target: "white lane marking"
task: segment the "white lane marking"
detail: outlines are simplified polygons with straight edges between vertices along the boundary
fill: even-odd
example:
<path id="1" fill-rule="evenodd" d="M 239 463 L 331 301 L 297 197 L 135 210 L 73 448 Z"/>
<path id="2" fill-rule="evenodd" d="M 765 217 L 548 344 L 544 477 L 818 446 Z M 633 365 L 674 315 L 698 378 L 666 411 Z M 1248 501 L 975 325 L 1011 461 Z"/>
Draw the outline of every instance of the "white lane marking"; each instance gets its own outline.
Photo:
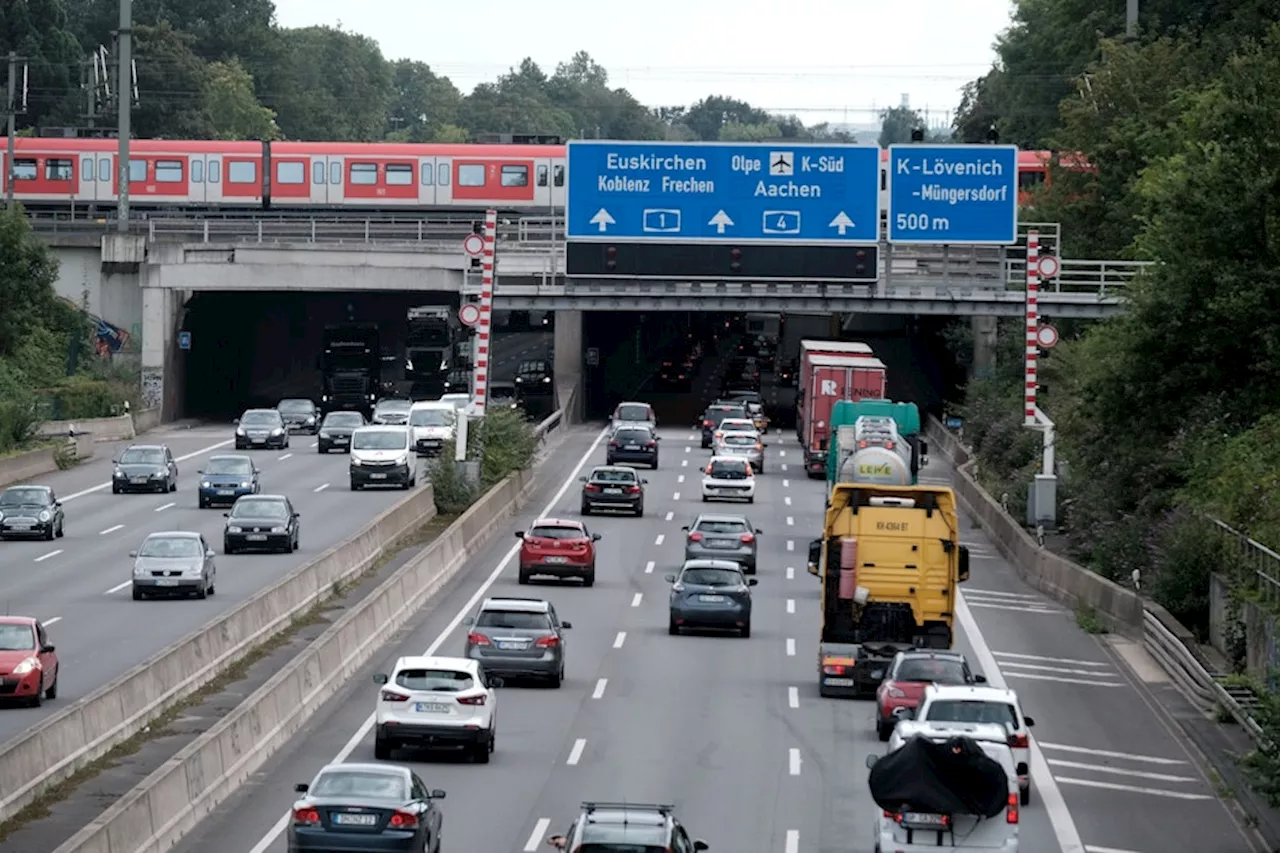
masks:
<path id="1" fill-rule="evenodd" d="M 792 505 L 792 498 L 789 496 L 784 496 L 784 504 L 788 506 Z"/>
<path id="2" fill-rule="evenodd" d="M 634 594 L 631 604 L 632 608 L 639 607 L 642 601 L 643 594 L 639 592 Z"/>
<path id="3" fill-rule="evenodd" d="M 786 453 L 785 449 L 779 451 L 779 456 L 781 457 L 785 457 Z"/>
<path id="4" fill-rule="evenodd" d="M 278 461 L 284 461 L 293 456 L 292 452 L 289 452 L 277 457 Z"/>
<path id="5" fill-rule="evenodd" d="M 545 817 L 538 819 L 523 849 L 524 853 L 536 853 L 542 843 L 544 837 L 550 825 L 550 819 Z M 255 853 L 261 853 L 255 849 Z"/>
<path id="6" fill-rule="evenodd" d="M 1121 682 L 1115 681 L 1103 681 L 1040 675 L 1020 672 L 1006 672 L 1004 676 L 1019 679 L 1046 681 L 1067 684 L 1075 684 L 1092 686 L 1117 688 L 1126 686 Z M 1097 673 L 1088 673 L 1096 678 Z"/>
<path id="7" fill-rule="evenodd" d="M 685 475 L 681 474 L 682 475 L 678 475 L 677 482 L 682 484 L 685 480 Z"/>
<path id="8" fill-rule="evenodd" d="M 795 576 L 795 571 L 794 567 L 786 567 L 786 579 L 793 580 Z"/>
<path id="9" fill-rule="evenodd" d="M 1060 609 L 1041 606 L 1011 606 L 1003 604 L 990 603 L 979 599 L 968 602 L 971 608 L 986 609 L 992 609 L 1010 612 L 1023 612 L 1028 613 L 1051 614 L 1063 612 Z"/>
<path id="10" fill-rule="evenodd" d="M 566 764 L 570 766 L 576 766 L 579 762 L 582 756 L 586 743 L 585 739 L 580 738 L 575 740 L 575 742 L 567 759 Z"/>
<path id="11" fill-rule="evenodd" d="M 786 612 L 789 614 L 795 614 L 795 599 L 786 599 Z"/>
<path id="12" fill-rule="evenodd" d="M 784 471 L 784 472 L 788 470 L 788 465 L 784 463 L 780 465 L 780 470 Z"/>
<path id="13" fill-rule="evenodd" d="M 608 678 L 599 678 L 592 693 L 592 699 L 599 699 L 603 697 L 608 682 Z"/>
<path id="14" fill-rule="evenodd" d="M 788 488 L 789 486 L 789 479 L 783 478 L 782 483 L 784 488 Z"/>
<path id="15" fill-rule="evenodd" d="M 316 493 L 321 492 L 329 488 L 330 483 L 324 483 L 312 490 Z"/>
<path id="16" fill-rule="evenodd" d="M 626 631 L 619 631 L 616 636 L 613 645 L 614 650 L 622 648 L 625 642 L 627 635 Z"/>
<path id="17" fill-rule="evenodd" d="M 1161 765 L 1175 765 L 1188 763 L 1182 760 L 1134 754 L 1051 743 L 1037 740 L 1037 744 L 1043 749 L 1054 751 L 1060 751 L 1138 762 L 1142 762 Z"/>
<path id="18" fill-rule="evenodd" d="M 1004 658 L 1041 661 L 1046 662 L 1109 669 L 1111 664 L 1099 662 L 1025 654 L 994 651 L 991 653 L 997 658 Z M 1017 665 L 1011 663 L 1007 665 Z"/>
<path id="19" fill-rule="evenodd" d="M 123 528 L 125 526 L 122 524 L 117 524 L 100 531 L 98 535 L 107 535 Z"/>
<path id="20" fill-rule="evenodd" d="M 785 842 L 784 853 L 798 853 L 799 849 L 799 834 L 798 830 L 787 830 L 785 838 Z"/>
<path id="21" fill-rule="evenodd" d="M 665 539 L 665 534 L 658 534 L 655 540 L 655 545 L 660 546 L 664 543 Z"/>
<path id="22" fill-rule="evenodd" d="M 48 626 L 56 623 L 62 620 L 62 616 L 55 616 L 42 622 L 43 626 Z"/>
<path id="23" fill-rule="evenodd" d="M 674 511 L 668 511 L 665 517 L 665 521 L 672 521 L 674 517 Z"/>
<path id="24" fill-rule="evenodd" d="M 681 497 L 681 493 L 679 492 L 675 492 L 673 496 L 673 500 L 675 501 L 679 501 Z"/>
<path id="25" fill-rule="evenodd" d="M 1090 771 L 1107 774 L 1125 776 L 1156 781 L 1173 782 L 1190 782 L 1194 783 L 1202 781 L 1196 777 L 1183 776 L 1145 771 L 1132 770 L 1121 768 L 1050 758 L 1046 760 L 1051 767 L 1060 767 Z"/>
<path id="26" fill-rule="evenodd" d="M 109 595 L 119 591 L 129 586 L 132 582 L 131 580 L 127 580 L 111 588 L 104 592 L 104 595 Z"/>
<path id="27" fill-rule="evenodd" d="M 655 561 L 647 561 L 644 572 L 647 574 L 652 574 L 654 570 L 655 566 Z"/>
<path id="28" fill-rule="evenodd" d="M 1085 676 L 1094 678 L 1111 679 L 1119 678 L 1119 674 L 1106 671 L 1067 668 L 1024 663 L 1011 661 L 1005 661 L 1002 665 L 1008 669 L 1028 670 L 1053 673 L 1064 675 L 1072 675 Z M 1010 672 L 1006 675 L 1023 675 L 1026 673 L 1016 672 Z"/>
<path id="29" fill-rule="evenodd" d="M 788 688 L 788 701 L 789 707 L 794 709 L 799 708 L 799 698 L 798 687 L 792 686 Z"/>
<path id="30" fill-rule="evenodd" d="M 522 545 L 516 544 L 511 547 L 472 596 L 456 613 L 450 622 L 423 653 L 423 657 L 431 657 L 447 642 L 462 622 L 487 594 L 490 589 L 515 560 Z M 550 517 L 572 485 L 577 486 L 577 478 L 590 460 L 608 433 L 607 428 L 602 430 L 563 482 L 559 490 L 536 517 Z M 332 763 L 344 763 L 366 738 L 375 725 L 375 715 L 371 713 L 334 758 Z M 292 810 L 284 813 L 266 834 L 251 848 L 250 853 L 265 853 L 285 831 L 292 821 Z M 131 583 L 126 581 L 120 588 Z"/>
<path id="31" fill-rule="evenodd" d="M 791 748 L 789 751 L 789 769 L 790 775 L 795 776 L 800 775 L 801 769 L 801 757 L 799 748 Z"/>
<path id="32" fill-rule="evenodd" d="M 1053 778 L 1057 783 L 1117 791 L 1122 791 L 1167 797 L 1168 798 L 1186 800 L 1210 800 L 1215 797 L 1204 794 L 1198 794 L 1114 783 L 1080 779 L 1070 777 L 1058 776 Z M 1037 778 L 1038 784 L 1043 788 L 1044 782 Z"/>
<path id="33" fill-rule="evenodd" d="M 154 512 L 160 512 L 172 507 L 176 505 L 174 502 L 170 502 L 155 508 Z"/>
<path id="34" fill-rule="evenodd" d="M 1119 848 L 1115 848 L 1092 845 L 1086 845 L 1084 849 L 1087 853 L 1137 853 L 1137 851 L 1128 850 Z"/>
<path id="35" fill-rule="evenodd" d="M 35 562 L 42 562 L 63 553 L 63 549 L 58 549 L 47 553 L 34 559 Z"/>
<path id="36" fill-rule="evenodd" d="M 785 520 L 788 526 L 794 526 L 795 521 L 793 516 L 787 516 Z"/>
<path id="37" fill-rule="evenodd" d="M 1045 601 L 1042 596 L 1029 594 L 1005 592 L 996 590 L 978 589 L 969 589 L 964 591 L 966 595 L 973 595 L 986 597 L 1005 598 L 1032 602 Z"/>
<path id="38" fill-rule="evenodd" d="M 786 638 L 786 652 L 787 656 L 795 656 L 796 652 L 795 638 Z"/>
<path id="39" fill-rule="evenodd" d="M 691 447 L 687 446 L 683 449 L 686 454 L 691 453 Z"/>
<path id="40" fill-rule="evenodd" d="M 213 444 L 187 454 L 175 457 L 175 462 L 182 462 L 200 455 L 205 454 L 234 443 L 234 439 L 230 439 Z M 109 481 L 65 496 L 61 499 L 63 503 L 110 488 L 113 482 Z"/>
<path id="41" fill-rule="evenodd" d="M 688 461 L 687 459 L 683 459 L 681 463 L 682 467 L 687 467 L 688 465 Z"/>
<path id="42" fill-rule="evenodd" d="M 318 441 L 314 441 L 310 443 L 309 447 L 314 448 L 318 447 Z"/>
<path id="43" fill-rule="evenodd" d="M 791 552 L 795 550 L 795 544 L 794 540 L 788 540 L 786 544 L 786 551 Z"/>

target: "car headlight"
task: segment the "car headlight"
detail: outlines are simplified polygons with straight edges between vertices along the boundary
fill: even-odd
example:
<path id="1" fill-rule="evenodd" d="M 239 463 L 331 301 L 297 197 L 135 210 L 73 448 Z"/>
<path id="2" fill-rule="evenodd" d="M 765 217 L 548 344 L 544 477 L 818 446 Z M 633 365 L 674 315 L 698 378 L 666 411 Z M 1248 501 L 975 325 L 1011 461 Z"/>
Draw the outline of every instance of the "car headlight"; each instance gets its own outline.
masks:
<path id="1" fill-rule="evenodd" d="M 319 436 L 323 438 L 330 438 L 332 434 L 328 431 L 323 429 L 319 432 Z"/>
<path id="2" fill-rule="evenodd" d="M 246 434 L 244 429 L 239 427 L 235 430 L 235 434 L 242 437 Z"/>
<path id="3" fill-rule="evenodd" d="M 116 478 L 124 478 L 125 476 L 123 470 L 118 467 L 114 469 L 113 476 Z"/>
<path id="4" fill-rule="evenodd" d="M 240 488 L 250 488 L 251 484 L 249 481 L 242 481 L 240 484 Z"/>
<path id="5" fill-rule="evenodd" d="M 286 528 L 282 526 L 276 526 L 271 528 L 271 533 L 285 533 Z"/>
<path id="6" fill-rule="evenodd" d="M 135 565 L 132 573 L 136 576 L 140 576 L 145 574 L 145 570 L 141 566 Z"/>
<path id="7" fill-rule="evenodd" d="M 51 517 L 49 511 L 45 510 L 41 511 L 38 517 L 39 521 L 44 522 L 48 522 Z"/>
<path id="8" fill-rule="evenodd" d="M 394 460 L 393 464 L 397 466 L 408 465 L 409 457 L 407 453 L 405 455 L 398 457 Z"/>
<path id="9" fill-rule="evenodd" d="M 4 512 L 2 511 L 0 511 L 0 521 L 2 521 L 4 517 Z"/>
<path id="10" fill-rule="evenodd" d="M 551 378 L 549 377 L 544 377 L 542 381 L 545 385 L 551 382 Z"/>
<path id="11" fill-rule="evenodd" d="M 211 485 L 209 481 L 202 481 L 200 484 L 201 488 L 203 488 L 207 489 L 211 487 Z"/>
<path id="12" fill-rule="evenodd" d="M 359 466 L 363 463 L 359 458 L 352 456 L 349 463 L 353 466 Z"/>
<path id="13" fill-rule="evenodd" d="M 309 424 L 314 424 L 316 420 L 317 419 L 313 416 L 308 416 L 306 419 L 306 423 Z"/>
<path id="14" fill-rule="evenodd" d="M 227 532 L 231 533 L 235 533 L 237 534 L 242 532 L 242 527 L 232 525 L 227 528 Z"/>
<path id="15" fill-rule="evenodd" d="M 281 428 L 276 428 L 272 430 L 271 435 L 276 436 L 280 435 L 285 431 Z"/>
<path id="16" fill-rule="evenodd" d="M 39 659 L 34 657 L 29 657 L 20 662 L 12 671 L 13 675 L 24 675 L 42 669 Z"/>

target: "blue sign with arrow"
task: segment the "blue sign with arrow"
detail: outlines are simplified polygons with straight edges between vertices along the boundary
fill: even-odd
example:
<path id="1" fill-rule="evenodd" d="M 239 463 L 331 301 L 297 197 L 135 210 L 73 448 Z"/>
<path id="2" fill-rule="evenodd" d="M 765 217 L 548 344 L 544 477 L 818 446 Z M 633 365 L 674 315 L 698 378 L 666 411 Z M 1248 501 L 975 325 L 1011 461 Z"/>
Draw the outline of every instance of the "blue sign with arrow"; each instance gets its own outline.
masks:
<path id="1" fill-rule="evenodd" d="M 677 243 L 854 244 L 879 242 L 880 148 L 873 146 L 770 143 L 682 143 L 582 140 L 568 143 L 568 184 L 565 216 L 567 240 Z"/>
<path id="2" fill-rule="evenodd" d="M 890 145 L 888 167 L 889 198 L 888 233 L 890 243 L 961 244 L 1013 244 L 1017 242 L 1018 150 L 1016 146 L 976 145 L 910 145 Z"/>

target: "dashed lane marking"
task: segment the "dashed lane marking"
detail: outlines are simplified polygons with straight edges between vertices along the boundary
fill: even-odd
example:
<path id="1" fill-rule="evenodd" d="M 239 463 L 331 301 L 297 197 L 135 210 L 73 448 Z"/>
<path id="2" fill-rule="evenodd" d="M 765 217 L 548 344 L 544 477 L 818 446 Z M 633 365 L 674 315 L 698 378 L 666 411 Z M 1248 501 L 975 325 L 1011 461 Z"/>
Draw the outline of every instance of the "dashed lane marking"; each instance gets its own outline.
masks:
<path id="1" fill-rule="evenodd" d="M 798 853 L 799 849 L 799 834 L 798 830 L 787 830 L 785 838 L 785 842 L 784 853 Z"/>
<path id="2" fill-rule="evenodd" d="M 793 580 L 795 576 L 795 571 L 794 567 L 786 567 L 786 580 Z"/>
<path id="3" fill-rule="evenodd" d="M 664 543 L 665 539 L 665 534 L 658 534 L 655 540 L 655 545 L 660 546 Z"/>
<path id="4" fill-rule="evenodd" d="M 794 686 L 790 686 L 788 689 L 788 701 L 789 707 L 794 709 L 799 708 L 799 695 L 798 688 Z"/>
<path id="5" fill-rule="evenodd" d="M 601 699 L 604 695 L 608 680 L 607 678 L 599 678 L 592 693 L 592 699 Z"/>
<path id="6" fill-rule="evenodd" d="M 330 483 L 325 483 L 320 485 L 313 490 L 315 493 L 319 493 L 329 488 Z"/>
<path id="7" fill-rule="evenodd" d="M 789 771 L 791 776 L 799 776 L 801 772 L 801 756 L 799 748 L 789 748 Z"/>
<path id="8" fill-rule="evenodd" d="M 786 599 L 786 612 L 789 614 L 795 614 L 795 599 Z"/>
<path id="9" fill-rule="evenodd" d="M 47 553 L 34 559 L 35 562 L 39 563 L 52 558 L 63 553 L 63 549 L 58 549 Z"/>
<path id="10" fill-rule="evenodd" d="M 526 843 L 523 848 L 524 853 L 536 853 L 541 845 L 544 837 L 550 825 L 550 819 L 545 817 L 538 819 Z"/>
<path id="11" fill-rule="evenodd" d="M 62 620 L 62 616 L 56 616 L 42 621 L 42 625 L 48 626 L 56 623 Z"/>
<path id="12" fill-rule="evenodd" d="M 111 595 L 131 585 L 132 581 L 128 580 L 121 583 L 105 591 L 103 595 Z"/>
<path id="13" fill-rule="evenodd" d="M 616 636 L 613 645 L 614 650 L 622 648 L 625 642 L 627 635 L 626 631 L 619 631 Z"/>
<path id="14" fill-rule="evenodd" d="M 634 594 L 631 604 L 633 608 L 639 607 L 642 601 L 643 594 L 638 592 Z"/>
<path id="15" fill-rule="evenodd" d="M 652 574 L 654 570 L 655 566 L 655 561 L 647 561 L 644 572 L 647 574 Z"/>
<path id="16" fill-rule="evenodd" d="M 791 552 L 795 550 L 795 544 L 794 540 L 787 540 L 786 547 L 787 552 Z"/>
<path id="17" fill-rule="evenodd" d="M 672 521 L 674 517 L 674 511 L 668 511 L 665 517 L 665 521 Z"/>
<path id="18" fill-rule="evenodd" d="M 284 461 L 293 456 L 293 452 L 289 452 L 277 457 L 277 461 Z"/>
<path id="19" fill-rule="evenodd" d="M 100 531 L 98 535 L 107 535 L 123 528 L 125 526 L 122 524 L 117 524 Z"/>
<path id="20" fill-rule="evenodd" d="M 575 766 L 580 762 L 587 740 L 580 738 L 575 740 L 574 744 L 567 759 L 566 764 L 570 766 Z"/>
<path id="21" fill-rule="evenodd" d="M 176 505 L 174 502 L 170 502 L 155 508 L 154 512 L 160 512 L 171 508 Z"/>
<path id="22" fill-rule="evenodd" d="M 785 644 L 786 652 L 787 656 L 795 656 L 796 652 L 795 638 L 787 638 Z"/>

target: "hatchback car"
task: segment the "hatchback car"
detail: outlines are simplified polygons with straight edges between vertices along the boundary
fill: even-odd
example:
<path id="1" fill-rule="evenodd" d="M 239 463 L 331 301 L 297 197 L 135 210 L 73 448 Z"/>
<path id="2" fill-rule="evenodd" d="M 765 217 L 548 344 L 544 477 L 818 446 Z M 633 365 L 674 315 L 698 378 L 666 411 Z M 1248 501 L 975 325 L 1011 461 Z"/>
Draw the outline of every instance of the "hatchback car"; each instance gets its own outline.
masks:
<path id="1" fill-rule="evenodd" d="M 314 434 L 319 430 L 320 411 L 312 400 L 299 398 L 282 399 L 276 407 L 288 431 Z"/>
<path id="2" fill-rule="evenodd" d="M 252 448 L 273 449 L 284 449 L 289 447 L 289 431 L 279 411 L 272 409 L 251 409 L 244 412 L 239 419 L 235 420 L 235 449 L 239 450 Z"/>
<path id="3" fill-rule="evenodd" d="M 667 575 L 665 579 L 672 584 L 669 606 L 669 633 L 676 636 L 681 629 L 708 628 L 737 631 L 744 638 L 751 635 L 752 598 L 750 588 L 758 583 L 756 578 L 745 578 L 741 564 L 725 560 L 694 559 L 686 561 L 678 574 Z"/>
<path id="4" fill-rule="evenodd" d="M 630 464 L 644 464 L 656 470 L 659 466 L 659 438 L 651 427 L 643 424 L 628 424 L 621 425 L 611 436 L 607 446 L 606 457 L 607 464 L 612 465 L 621 463 Z"/>
<path id="5" fill-rule="evenodd" d="M 701 486 L 703 503 L 713 500 L 744 500 L 748 503 L 754 503 L 755 483 L 754 471 L 750 463 L 743 459 L 725 456 L 714 456 L 704 470 Z"/>
<path id="6" fill-rule="evenodd" d="M 224 514 L 227 520 L 224 527 L 224 554 L 232 554 L 247 550 L 268 550 L 289 553 L 298 550 L 300 531 L 299 515 L 287 497 L 280 495 L 254 495 L 242 497 L 236 501 L 230 512 Z"/>
<path id="7" fill-rule="evenodd" d="M 581 512 L 584 516 L 600 509 L 629 511 L 637 517 L 644 517 L 644 487 L 648 481 L 641 478 L 635 469 L 623 466 L 599 466 L 594 468 L 589 476 L 579 478 L 583 484 Z"/>
<path id="8" fill-rule="evenodd" d="M 360 851 L 364 853 L 439 853 L 443 817 L 435 801 L 445 798 L 445 791 L 428 789 L 419 777 L 407 768 L 377 764 L 340 763 L 324 766 L 310 784 L 300 783 L 294 787 L 300 798 L 293 803 L 287 843 L 289 853 L 319 853 L 336 849 Z"/>
<path id="9" fill-rule="evenodd" d="M 408 421 L 409 413 L 414 401 L 407 399 L 391 398 L 379 400 L 372 411 L 371 420 L 373 424 L 384 425 L 405 425 Z"/>
<path id="10" fill-rule="evenodd" d="M 656 431 L 657 425 L 657 418 L 652 408 L 649 404 L 641 402 L 622 402 L 616 407 L 611 417 L 611 425 L 616 428 L 621 424 L 645 424 Z"/>
<path id="11" fill-rule="evenodd" d="M 137 551 L 129 552 L 134 561 L 132 580 L 132 594 L 135 601 L 154 596 L 193 596 L 202 599 L 215 593 L 216 575 L 215 555 L 201 534 L 193 532 L 172 531 L 153 533 L 147 536 Z"/>
<path id="12" fill-rule="evenodd" d="M 50 486 L 38 485 L 22 485 L 9 488 L 0 493 L 0 540 L 19 538 L 35 538 L 50 540 L 63 536 L 65 519 L 63 506 Z"/>
<path id="13" fill-rule="evenodd" d="M 552 687 L 561 687 L 565 672 L 565 647 L 564 632 L 572 627 L 570 622 L 562 622 L 549 602 L 537 599 L 507 597 L 485 599 L 475 617 L 467 620 L 466 657 L 478 661 L 487 673 L 498 676 L 545 678 Z"/>
<path id="14" fill-rule="evenodd" d="M 899 720 L 898 708 L 916 709 L 923 697 L 925 689 L 929 684 L 985 684 L 985 676 L 973 674 L 963 654 L 955 651 L 929 650 L 900 651 L 891 663 L 876 693 L 876 728 L 880 741 L 887 741 Z"/>
<path id="15" fill-rule="evenodd" d="M 713 447 L 713 456 L 743 459 L 750 463 L 752 470 L 756 473 L 764 473 L 764 450 L 768 445 L 762 442 L 759 435 L 755 432 L 731 431 L 718 436 Z"/>
<path id="16" fill-rule="evenodd" d="M 390 674 L 376 674 L 373 681 L 380 686 L 375 715 L 375 757 L 380 760 L 390 760 L 396 748 L 461 747 L 478 763 L 488 763 L 496 742 L 497 687 L 501 686 L 501 679 L 487 674 L 483 666 L 474 659 L 440 656 L 405 656 L 397 660 Z"/>
<path id="17" fill-rule="evenodd" d="M 124 492 L 173 492 L 177 490 L 178 476 L 178 467 L 168 447 L 164 445 L 132 445 L 125 450 L 115 462 L 112 481 L 112 490 L 115 495 Z"/>
<path id="18" fill-rule="evenodd" d="M 202 509 L 217 505 L 232 505 L 240 496 L 257 494 L 260 490 L 260 471 L 249 456 L 226 454 L 211 456 L 206 462 L 205 467 L 198 472 L 201 476 L 198 488 L 198 507 Z"/>
<path id="19" fill-rule="evenodd" d="M 58 679 L 60 668 L 55 646 L 50 642 L 44 625 L 36 619 L 24 616 L 0 615 L 0 700 L 19 700 L 37 708 L 46 699 L 56 699 L 58 690 Z"/>
<path id="20" fill-rule="evenodd" d="M 727 560 L 741 564 L 746 574 L 755 574 L 757 569 L 758 538 L 764 532 L 754 527 L 748 519 L 742 516 L 701 514 L 689 525 L 682 528 L 686 533 L 685 560 L 706 559 Z"/>
<path id="21" fill-rule="evenodd" d="M 357 429 L 367 424 L 362 413 L 353 411 L 333 411 L 324 416 L 317 437 L 317 449 L 319 453 L 326 454 L 336 449 L 345 452 L 349 450 L 352 433 Z"/>
<path id="22" fill-rule="evenodd" d="M 712 436 L 712 447 L 713 451 L 717 441 L 727 433 L 734 432 L 759 433 L 755 423 L 750 417 L 742 418 L 724 418 L 716 427 Z"/>
<path id="23" fill-rule="evenodd" d="M 386 486 L 395 485 L 406 490 L 416 485 L 418 465 L 411 448 L 410 428 L 402 426 L 366 426 L 353 431 L 349 459 L 350 488 L 354 492 L 370 486 Z"/>
<path id="24" fill-rule="evenodd" d="M 662 851 L 677 851 L 681 853 L 702 853 L 710 848 L 704 840 L 690 838 L 685 828 L 674 815 L 674 807 L 669 805 L 637 803 L 583 802 L 581 811 L 565 834 L 547 837 L 547 846 L 572 853 L 583 851 L 606 851 L 623 850 L 629 853 L 658 853 Z"/>
<path id="25" fill-rule="evenodd" d="M 547 576 L 560 579 L 581 578 L 585 586 L 593 586 L 595 577 L 596 559 L 595 543 L 601 539 L 600 535 L 590 533 L 582 522 L 549 518 L 538 519 L 527 531 L 516 531 L 515 537 L 522 540 L 519 556 L 519 583 L 526 584 L 535 576 Z"/>
<path id="26" fill-rule="evenodd" d="M 727 418 L 734 418 L 744 420 L 750 420 L 749 414 L 743 406 L 735 404 L 723 403 L 714 403 L 706 409 L 701 420 L 701 447 L 705 449 L 712 446 L 714 434 L 721 422 Z"/>

